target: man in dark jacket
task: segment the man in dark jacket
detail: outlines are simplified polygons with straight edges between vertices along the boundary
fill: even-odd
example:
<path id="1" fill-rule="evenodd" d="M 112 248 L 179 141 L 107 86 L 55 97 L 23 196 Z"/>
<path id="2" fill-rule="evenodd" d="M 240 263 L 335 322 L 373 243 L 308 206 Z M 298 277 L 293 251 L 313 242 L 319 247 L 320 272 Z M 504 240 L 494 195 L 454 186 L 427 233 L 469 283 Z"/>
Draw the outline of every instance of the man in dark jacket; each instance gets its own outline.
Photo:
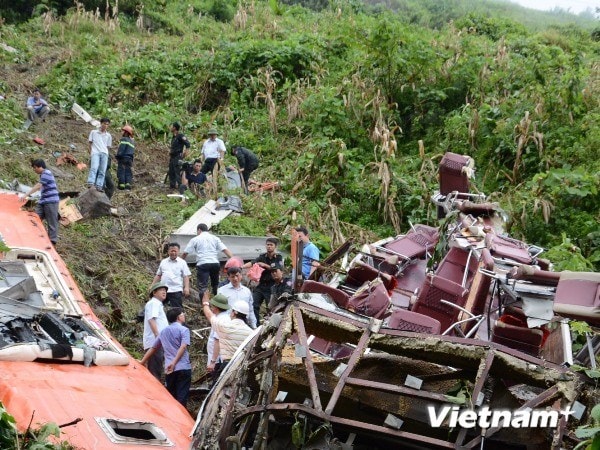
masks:
<path id="1" fill-rule="evenodd" d="M 169 178 L 169 184 L 171 189 L 176 189 L 180 183 L 179 160 L 185 158 L 187 151 L 190 147 L 190 143 L 186 136 L 180 133 L 181 126 L 178 122 L 174 122 L 171 126 L 171 131 L 173 135 L 171 142 L 170 151 L 169 170 L 168 174 Z"/>
<path id="2" fill-rule="evenodd" d="M 244 181 L 244 188 L 246 195 L 248 192 L 248 185 L 251 173 L 258 167 L 259 163 L 259 159 L 253 152 L 246 148 L 239 146 L 232 146 L 232 154 L 237 158 L 239 169 Z"/>
<path id="3" fill-rule="evenodd" d="M 283 258 L 281 254 L 277 252 L 278 239 L 269 236 L 266 240 L 266 252 L 261 254 L 251 262 L 244 264 L 243 268 L 250 268 L 254 263 L 265 269 L 262 273 L 258 284 L 253 291 L 253 306 L 256 319 L 259 324 L 260 321 L 260 309 L 263 302 L 268 305 L 271 295 L 271 288 L 274 283 L 272 275 L 272 270 L 276 267 L 283 266 Z"/>
<path id="4" fill-rule="evenodd" d="M 283 266 L 278 263 L 272 264 L 271 273 L 273 283 L 271 287 L 271 294 L 268 309 L 270 313 L 278 304 L 280 299 L 293 293 L 291 279 L 283 277 Z"/>

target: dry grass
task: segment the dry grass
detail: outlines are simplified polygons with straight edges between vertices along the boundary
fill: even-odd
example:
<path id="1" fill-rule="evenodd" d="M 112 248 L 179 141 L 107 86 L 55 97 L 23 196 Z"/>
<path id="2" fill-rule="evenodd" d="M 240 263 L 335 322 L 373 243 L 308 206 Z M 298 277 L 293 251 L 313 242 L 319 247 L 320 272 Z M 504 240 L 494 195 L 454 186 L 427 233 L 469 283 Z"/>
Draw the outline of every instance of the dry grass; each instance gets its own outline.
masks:
<path id="1" fill-rule="evenodd" d="M 276 82 L 274 76 L 275 73 L 280 73 L 274 70 L 269 66 L 267 67 L 258 69 L 256 77 L 252 77 L 252 82 L 258 89 L 255 98 L 255 102 L 258 103 L 259 99 L 264 101 L 267 108 L 270 127 L 273 134 L 277 134 L 277 113 L 278 109 L 275 103 L 275 98 Z"/>

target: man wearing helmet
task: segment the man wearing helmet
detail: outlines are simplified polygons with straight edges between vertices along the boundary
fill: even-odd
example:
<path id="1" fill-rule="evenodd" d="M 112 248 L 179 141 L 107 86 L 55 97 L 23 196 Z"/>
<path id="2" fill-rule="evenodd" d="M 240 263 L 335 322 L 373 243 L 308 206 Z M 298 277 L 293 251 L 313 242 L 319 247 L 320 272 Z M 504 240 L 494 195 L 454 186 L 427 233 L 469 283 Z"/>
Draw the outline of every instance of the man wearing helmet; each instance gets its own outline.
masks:
<path id="1" fill-rule="evenodd" d="M 117 171 L 118 185 L 118 189 L 122 190 L 125 189 L 131 189 L 132 177 L 132 165 L 134 157 L 135 147 L 135 143 L 133 139 L 133 128 L 129 125 L 122 126 L 123 135 L 120 140 L 118 149 L 116 154 L 116 158 L 118 162 Z"/>

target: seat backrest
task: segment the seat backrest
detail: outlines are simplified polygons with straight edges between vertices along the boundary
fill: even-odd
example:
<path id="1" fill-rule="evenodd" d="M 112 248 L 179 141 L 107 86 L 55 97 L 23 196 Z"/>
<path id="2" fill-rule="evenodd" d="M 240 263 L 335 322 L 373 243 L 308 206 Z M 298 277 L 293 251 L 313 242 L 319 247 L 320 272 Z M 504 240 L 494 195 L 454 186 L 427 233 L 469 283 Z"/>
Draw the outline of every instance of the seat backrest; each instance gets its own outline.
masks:
<path id="1" fill-rule="evenodd" d="M 390 299 L 385 286 L 379 278 L 373 281 L 366 283 L 348 300 L 347 309 L 366 316 L 377 318 L 382 318 L 390 305 Z"/>
<path id="2" fill-rule="evenodd" d="M 402 309 L 395 309 L 387 320 L 387 327 L 403 331 L 432 334 L 439 334 L 440 332 L 441 325 L 439 321 L 425 315 Z"/>
<path id="3" fill-rule="evenodd" d="M 442 302 L 444 300 L 459 306 L 463 307 L 465 303 L 468 290 L 464 289 L 461 285 L 451 280 L 445 279 L 435 275 L 428 275 L 427 279 L 423 286 L 422 290 L 411 310 L 414 312 L 426 315 L 439 321 L 443 331 L 450 327 L 457 319 L 460 310 Z"/>
<path id="4" fill-rule="evenodd" d="M 532 329 L 524 327 L 512 325 L 499 320 L 496 323 L 492 332 L 492 342 L 496 342 L 537 357 L 540 353 L 543 341 L 544 335 L 543 331 L 539 329 Z"/>
<path id="5" fill-rule="evenodd" d="M 463 283 L 463 279 L 465 279 L 465 287 L 469 287 L 471 281 L 477 269 L 478 264 L 476 256 L 471 252 L 462 249 L 457 247 L 451 247 L 440 263 L 435 273 L 438 277 L 453 281 L 459 285 Z M 464 277 L 465 271 L 467 271 L 467 278 Z"/>
<path id="6" fill-rule="evenodd" d="M 554 312 L 562 316 L 578 320 L 583 320 L 595 326 L 600 326 L 600 273 L 588 272 L 575 272 L 565 271 L 561 273 L 559 282 L 557 286 L 554 301 Z"/>
<path id="7" fill-rule="evenodd" d="M 529 252 L 527 244 L 518 240 L 504 236 L 500 236 L 493 233 L 487 233 L 485 239 L 486 247 L 490 250 L 491 254 L 496 257 L 505 258 L 524 264 L 532 264 L 534 259 Z"/>
<path id="8" fill-rule="evenodd" d="M 342 291 L 324 283 L 319 282 L 311 280 L 305 280 L 300 289 L 300 293 L 314 293 L 325 294 L 329 296 L 339 307 L 346 308 L 350 297 L 349 295 Z"/>

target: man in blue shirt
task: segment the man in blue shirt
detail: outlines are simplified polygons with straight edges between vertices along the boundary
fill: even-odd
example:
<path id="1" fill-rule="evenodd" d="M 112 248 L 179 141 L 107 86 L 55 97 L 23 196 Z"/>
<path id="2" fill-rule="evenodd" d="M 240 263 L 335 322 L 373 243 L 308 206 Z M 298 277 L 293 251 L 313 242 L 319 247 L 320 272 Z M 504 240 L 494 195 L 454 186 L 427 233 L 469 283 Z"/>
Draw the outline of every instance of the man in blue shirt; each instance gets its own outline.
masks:
<path id="1" fill-rule="evenodd" d="M 44 121 L 50 110 L 49 107 L 48 102 L 42 98 L 41 93 L 39 89 L 35 89 L 30 97 L 28 98 L 26 106 L 27 106 L 27 111 L 28 119 L 31 123 L 35 122 L 37 118 Z"/>
<path id="2" fill-rule="evenodd" d="M 40 198 L 36 207 L 36 212 L 41 220 L 45 220 L 48 228 L 48 235 L 53 245 L 55 245 L 58 239 L 58 212 L 59 198 L 58 191 L 54 176 L 50 170 L 46 169 L 46 163 L 41 159 L 36 159 L 31 162 L 32 169 L 40 176 L 40 181 L 24 195 L 27 197 L 40 190 L 41 194 Z"/>
<path id="3" fill-rule="evenodd" d="M 193 163 L 192 167 L 186 170 L 182 171 L 181 183 L 179 187 L 179 192 L 183 195 L 186 189 L 190 189 L 197 197 L 204 196 L 204 192 L 202 186 L 207 180 L 207 176 L 201 172 L 202 163 L 200 159 L 196 159 Z"/>
<path id="4" fill-rule="evenodd" d="M 319 265 L 319 259 L 320 257 L 319 250 L 310 240 L 307 228 L 303 226 L 300 226 L 295 228 L 299 239 L 303 242 L 302 274 L 304 279 L 308 279 L 312 273 Z"/>
<path id="5" fill-rule="evenodd" d="M 192 369 L 189 356 L 188 347 L 190 344 L 190 332 L 188 328 L 183 325 L 185 322 L 185 314 L 182 308 L 176 307 L 167 311 L 167 319 L 170 325 L 162 330 L 152 346 L 146 353 L 139 363 L 144 364 L 158 348 L 163 348 L 165 364 L 166 384 L 167 389 L 177 401 L 178 401 L 185 407 L 187 404 L 191 383 L 191 377 Z"/>

